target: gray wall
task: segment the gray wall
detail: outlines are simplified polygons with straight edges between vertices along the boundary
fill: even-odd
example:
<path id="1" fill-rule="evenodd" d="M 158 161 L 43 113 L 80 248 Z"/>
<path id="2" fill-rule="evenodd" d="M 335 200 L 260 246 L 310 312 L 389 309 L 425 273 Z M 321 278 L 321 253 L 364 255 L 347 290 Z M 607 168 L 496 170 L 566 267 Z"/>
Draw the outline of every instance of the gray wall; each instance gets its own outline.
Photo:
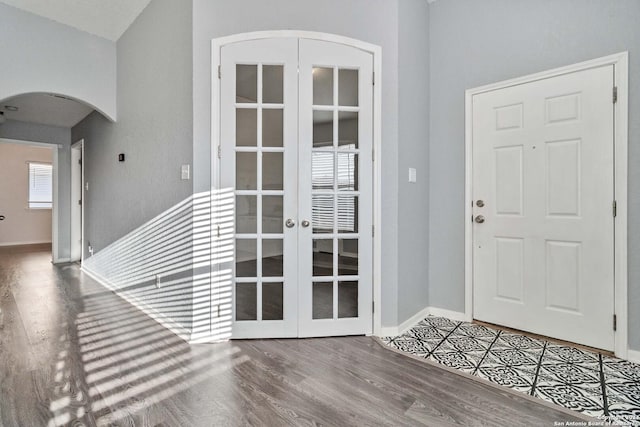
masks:
<path id="1" fill-rule="evenodd" d="M 11 120 L 7 120 L 4 124 L 0 125 L 0 138 L 47 143 L 58 145 L 58 228 L 59 232 L 58 243 L 58 259 L 70 259 L 70 209 L 71 189 L 70 152 L 71 130 L 66 128 L 42 125 Z"/>
<path id="2" fill-rule="evenodd" d="M 2 58 L 2 71 L 0 81 L 0 100 L 23 93 L 40 92 L 56 93 L 65 95 L 87 103 L 115 120 L 116 114 L 116 52 L 115 43 L 90 34 L 0 3 L 0 58 Z"/>
<path id="3" fill-rule="evenodd" d="M 192 14 L 190 1 L 153 0 L 117 42 L 117 94 L 118 122 L 112 124 L 95 111 L 72 129 L 73 140 L 85 139 L 85 179 L 89 184 L 89 190 L 85 195 L 85 241 L 90 242 L 97 252 L 150 219 L 188 197 L 192 189 L 191 182 L 180 180 L 180 165 L 192 163 L 192 69 L 191 24 Z M 126 159 L 124 163 L 117 162 L 118 153 L 125 153 Z"/>
<path id="4" fill-rule="evenodd" d="M 193 0 L 194 138 L 194 192 L 208 191 L 210 187 L 211 165 L 211 124 L 211 40 L 218 37 L 251 31 L 288 29 L 326 32 L 354 38 L 378 45 L 382 47 L 383 66 L 381 83 L 383 87 L 382 112 L 383 117 L 381 161 L 383 173 L 382 180 L 383 210 L 382 214 L 383 302 L 382 313 L 383 325 L 396 326 L 398 319 L 398 222 L 398 17 L 399 0 L 326 0 L 322 1 L 302 0 L 247 0 L 229 1 Z"/>
<path id="5" fill-rule="evenodd" d="M 398 185 L 398 325 L 429 305 L 428 288 L 429 261 L 428 257 L 429 219 L 429 120 L 429 32 L 428 28 L 429 12 L 428 3 L 423 0 L 400 0 L 399 5 L 399 89 Z M 408 167 L 416 168 L 417 183 L 408 183 Z"/>
<path id="6" fill-rule="evenodd" d="M 640 254 L 640 162 L 640 148 L 637 143 L 640 133 L 640 80 L 636 78 L 640 73 L 640 4 L 637 0 L 540 0 L 536 1 L 514 0 L 443 0 L 430 4 L 430 33 L 431 100 L 430 131 L 430 236 L 429 253 L 430 267 L 429 280 L 431 305 L 457 311 L 464 310 L 464 91 L 469 88 L 628 50 L 630 54 L 629 195 L 629 302 L 630 348 L 640 349 L 640 330 L 632 326 L 640 323 L 640 265 L 634 261 Z"/>

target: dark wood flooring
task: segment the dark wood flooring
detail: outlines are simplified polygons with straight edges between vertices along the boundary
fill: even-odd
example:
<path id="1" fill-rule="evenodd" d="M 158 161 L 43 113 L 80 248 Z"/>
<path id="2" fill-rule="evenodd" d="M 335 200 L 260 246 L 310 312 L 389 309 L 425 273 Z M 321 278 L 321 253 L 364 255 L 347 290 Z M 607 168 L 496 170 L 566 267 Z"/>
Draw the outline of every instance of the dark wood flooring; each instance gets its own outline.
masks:
<path id="1" fill-rule="evenodd" d="M 248 425 L 403 426 L 429 425 L 536 426 L 579 419 L 567 413 L 520 396 L 458 375 L 382 348 L 373 338 L 363 337 L 287 340 L 236 341 L 205 345 L 189 345 L 137 310 L 81 273 L 77 265 L 52 266 L 48 247 L 26 248 L 0 248 L 0 425 L 6 426 L 120 425 L 125 426 L 234 426 Z"/>

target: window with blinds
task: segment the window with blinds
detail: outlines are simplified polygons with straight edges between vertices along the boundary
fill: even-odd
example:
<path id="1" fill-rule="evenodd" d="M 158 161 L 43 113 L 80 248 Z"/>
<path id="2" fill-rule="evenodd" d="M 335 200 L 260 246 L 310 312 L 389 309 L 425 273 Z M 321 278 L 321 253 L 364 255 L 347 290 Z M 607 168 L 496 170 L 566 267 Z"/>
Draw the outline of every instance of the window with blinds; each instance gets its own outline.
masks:
<path id="1" fill-rule="evenodd" d="M 28 165 L 29 169 L 28 206 L 31 209 L 52 209 L 52 187 L 53 181 L 51 164 L 29 162 Z"/>

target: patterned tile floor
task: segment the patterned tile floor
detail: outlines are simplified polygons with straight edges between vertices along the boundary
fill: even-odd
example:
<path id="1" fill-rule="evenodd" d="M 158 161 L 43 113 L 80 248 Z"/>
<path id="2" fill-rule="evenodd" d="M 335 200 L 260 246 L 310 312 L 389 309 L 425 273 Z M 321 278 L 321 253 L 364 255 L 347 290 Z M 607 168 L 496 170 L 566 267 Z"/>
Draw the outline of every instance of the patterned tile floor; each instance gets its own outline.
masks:
<path id="1" fill-rule="evenodd" d="M 453 321 L 445 318 L 429 316 L 401 336 L 386 337 L 381 340 L 388 346 L 473 375 L 515 390 L 618 425 L 640 425 L 640 365 L 575 348 L 514 333 L 488 328 L 482 325 Z"/>

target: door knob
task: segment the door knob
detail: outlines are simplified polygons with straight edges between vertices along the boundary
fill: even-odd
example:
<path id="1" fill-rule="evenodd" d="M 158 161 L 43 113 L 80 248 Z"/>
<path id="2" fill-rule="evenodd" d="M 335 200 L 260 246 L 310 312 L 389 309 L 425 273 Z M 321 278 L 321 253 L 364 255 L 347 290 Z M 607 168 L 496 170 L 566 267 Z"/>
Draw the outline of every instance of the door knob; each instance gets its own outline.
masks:
<path id="1" fill-rule="evenodd" d="M 484 207 L 485 204 L 483 200 L 477 200 L 476 202 L 476 206 L 479 207 Z"/>
<path id="2" fill-rule="evenodd" d="M 0 215 L 0 221 L 4 220 L 5 218 L 5 216 L 4 215 Z"/>
<path id="3" fill-rule="evenodd" d="M 301 222 L 301 226 L 305 228 L 310 226 L 310 221 L 308 220 L 304 220 Z"/>
<path id="4" fill-rule="evenodd" d="M 479 215 L 475 217 L 475 222 L 478 223 L 484 223 L 485 221 L 485 217 L 483 215 Z"/>
<path id="5" fill-rule="evenodd" d="M 286 220 L 285 224 L 287 228 L 293 228 L 295 225 L 295 221 L 292 219 L 290 218 Z"/>

